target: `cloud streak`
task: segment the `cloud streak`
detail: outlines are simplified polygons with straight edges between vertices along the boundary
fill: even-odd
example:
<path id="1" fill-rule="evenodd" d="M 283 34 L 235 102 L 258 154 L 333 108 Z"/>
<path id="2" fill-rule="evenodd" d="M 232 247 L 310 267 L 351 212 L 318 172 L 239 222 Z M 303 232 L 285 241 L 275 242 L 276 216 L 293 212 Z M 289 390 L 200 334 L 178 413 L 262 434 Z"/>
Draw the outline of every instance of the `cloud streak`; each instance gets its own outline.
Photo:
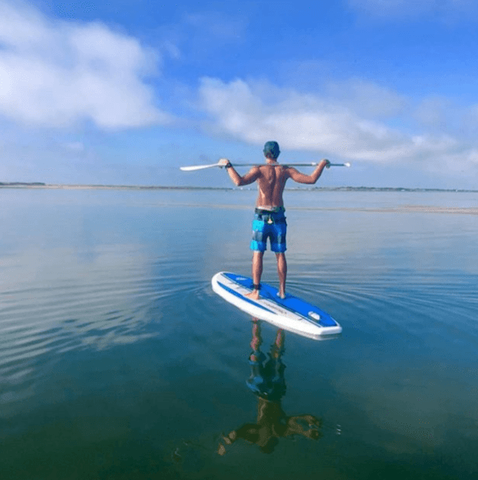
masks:
<path id="1" fill-rule="evenodd" d="M 87 120 L 102 129 L 121 129 L 169 122 L 169 116 L 155 107 L 153 89 L 144 81 L 147 75 L 156 73 L 160 59 L 151 51 L 141 45 L 136 39 L 114 31 L 102 23 L 81 23 L 49 19 L 37 10 L 25 4 L 16 4 L 0 0 L 0 116 L 24 125 L 47 127 L 68 127 Z"/>

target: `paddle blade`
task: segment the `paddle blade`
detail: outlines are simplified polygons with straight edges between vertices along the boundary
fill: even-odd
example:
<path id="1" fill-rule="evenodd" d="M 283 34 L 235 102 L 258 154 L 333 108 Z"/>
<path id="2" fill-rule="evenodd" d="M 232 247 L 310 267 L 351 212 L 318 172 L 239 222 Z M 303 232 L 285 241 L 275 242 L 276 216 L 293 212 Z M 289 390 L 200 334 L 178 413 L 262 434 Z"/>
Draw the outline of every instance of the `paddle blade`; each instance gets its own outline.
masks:
<path id="1" fill-rule="evenodd" d="M 184 166 L 180 167 L 180 170 L 185 171 L 193 171 L 205 169 L 210 168 L 222 166 L 218 163 L 215 164 L 204 165 L 190 166 Z"/>

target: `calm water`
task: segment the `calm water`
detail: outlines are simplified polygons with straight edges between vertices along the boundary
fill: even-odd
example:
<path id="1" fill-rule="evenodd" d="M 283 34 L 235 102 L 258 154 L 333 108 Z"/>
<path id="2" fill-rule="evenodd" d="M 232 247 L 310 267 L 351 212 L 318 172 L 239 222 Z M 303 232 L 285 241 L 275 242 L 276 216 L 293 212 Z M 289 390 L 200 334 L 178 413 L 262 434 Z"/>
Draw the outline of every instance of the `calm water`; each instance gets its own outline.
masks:
<path id="1" fill-rule="evenodd" d="M 215 271 L 226 270 L 249 274 L 251 255 L 248 248 L 254 191 L 146 191 L 0 190 L 0 478 L 5 480 L 68 479 L 366 479 L 472 479 L 478 474 L 478 301 L 477 194 L 451 193 L 287 192 L 289 290 L 321 306 L 342 324 L 344 331 L 338 339 L 319 342 L 288 333 L 281 337 L 271 325 L 258 324 L 213 294 L 209 282 Z M 251 341 L 257 355 L 269 360 L 282 390 L 268 403 L 251 391 Z M 270 252 L 265 258 L 264 281 L 276 283 L 275 261 Z"/>

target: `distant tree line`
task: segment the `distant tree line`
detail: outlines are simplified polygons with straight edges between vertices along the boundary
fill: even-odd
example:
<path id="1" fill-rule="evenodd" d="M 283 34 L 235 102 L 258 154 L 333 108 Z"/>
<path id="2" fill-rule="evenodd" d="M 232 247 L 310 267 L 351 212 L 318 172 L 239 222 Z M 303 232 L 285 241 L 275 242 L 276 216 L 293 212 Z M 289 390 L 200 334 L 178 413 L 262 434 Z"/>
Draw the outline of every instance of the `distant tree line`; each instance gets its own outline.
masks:
<path id="1" fill-rule="evenodd" d="M 46 183 L 38 182 L 0 182 L 0 186 L 44 186 L 45 184 Z"/>

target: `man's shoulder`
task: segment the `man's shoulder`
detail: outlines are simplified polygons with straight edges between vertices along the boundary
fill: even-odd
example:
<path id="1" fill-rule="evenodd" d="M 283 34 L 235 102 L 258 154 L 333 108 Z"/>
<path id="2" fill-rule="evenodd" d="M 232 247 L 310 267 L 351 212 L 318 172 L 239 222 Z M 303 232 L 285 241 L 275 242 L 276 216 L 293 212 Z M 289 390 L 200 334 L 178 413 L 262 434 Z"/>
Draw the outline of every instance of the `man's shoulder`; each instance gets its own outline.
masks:
<path id="1" fill-rule="evenodd" d="M 286 166 L 286 169 L 289 174 L 293 173 L 297 173 L 298 171 L 295 167 L 291 166 Z"/>
<path id="2" fill-rule="evenodd" d="M 285 176 L 289 177 L 294 170 L 295 170 L 294 167 L 293 167 L 286 165 L 282 165 L 282 171 Z"/>

